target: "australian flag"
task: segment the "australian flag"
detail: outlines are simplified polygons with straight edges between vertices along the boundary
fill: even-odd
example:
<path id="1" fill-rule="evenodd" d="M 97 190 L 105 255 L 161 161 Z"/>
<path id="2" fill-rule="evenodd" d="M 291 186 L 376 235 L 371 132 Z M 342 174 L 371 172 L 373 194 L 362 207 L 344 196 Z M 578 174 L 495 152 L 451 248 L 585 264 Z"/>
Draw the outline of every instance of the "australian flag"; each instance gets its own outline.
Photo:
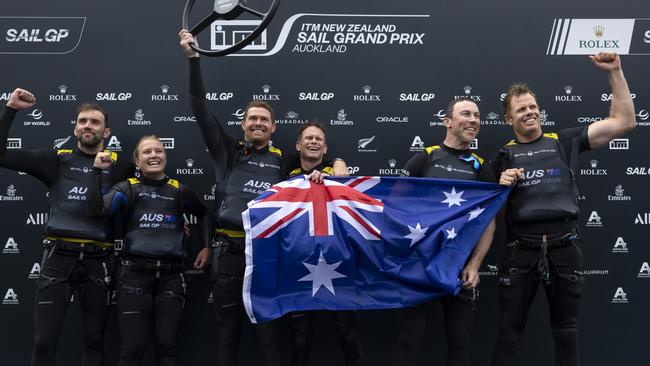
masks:
<path id="1" fill-rule="evenodd" d="M 396 177 L 358 177 L 326 179 L 323 184 L 313 183 L 303 176 L 277 184 L 249 203 L 243 217 L 246 234 L 246 267 L 243 296 L 248 315 L 253 323 L 268 321 L 292 311 L 325 309 L 334 310 L 394 308 L 412 306 L 444 295 L 458 293 L 460 285 L 459 275 L 480 237 L 507 198 L 508 188 L 497 184 L 468 181 Z"/>

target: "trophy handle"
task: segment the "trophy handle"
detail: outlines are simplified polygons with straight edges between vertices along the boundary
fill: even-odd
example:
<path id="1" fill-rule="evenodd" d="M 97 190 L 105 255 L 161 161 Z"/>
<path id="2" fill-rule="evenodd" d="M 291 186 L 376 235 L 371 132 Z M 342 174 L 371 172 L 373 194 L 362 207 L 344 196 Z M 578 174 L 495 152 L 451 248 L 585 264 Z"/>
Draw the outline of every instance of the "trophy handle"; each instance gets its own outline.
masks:
<path id="1" fill-rule="evenodd" d="M 267 28 L 278 8 L 281 0 L 274 0 L 269 9 L 266 13 L 261 12 L 243 5 L 236 0 L 232 1 L 235 5 L 225 13 L 221 13 L 217 10 L 220 2 L 224 2 L 224 0 L 215 0 L 215 9 L 206 17 L 193 27 L 189 28 L 189 15 L 193 7 L 195 0 L 187 0 L 184 9 L 182 17 L 182 27 L 189 30 L 190 33 L 195 36 L 206 28 L 215 21 L 219 19 L 231 20 L 237 18 L 243 13 L 247 13 L 262 19 L 259 25 L 246 37 L 237 43 L 225 49 L 213 51 L 202 49 L 193 44 L 189 45 L 197 52 L 202 55 L 214 57 L 223 56 L 239 51 L 251 43 Z"/>

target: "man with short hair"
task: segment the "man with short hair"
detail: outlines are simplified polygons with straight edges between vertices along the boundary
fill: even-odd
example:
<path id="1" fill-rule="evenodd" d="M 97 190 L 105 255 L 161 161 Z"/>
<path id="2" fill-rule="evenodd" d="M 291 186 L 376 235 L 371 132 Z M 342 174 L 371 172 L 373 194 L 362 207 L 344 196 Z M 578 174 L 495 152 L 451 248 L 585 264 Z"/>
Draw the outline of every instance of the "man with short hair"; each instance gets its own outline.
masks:
<path id="1" fill-rule="evenodd" d="M 181 30 L 179 34 L 181 47 L 189 60 L 190 70 L 190 102 L 203 138 L 214 162 L 216 178 L 215 202 L 216 234 L 215 241 L 217 250 L 213 256 L 213 293 L 217 322 L 218 344 L 216 364 L 220 366 L 234 366 L 238 364 L 238 350 L 244 312 L 242 296 L 243 278 L 246 264 L 244 251 L 245 247 L 242 214 L 247 209 L 247 203 L 273 185 L 284 179 L 288 170 L 287 157 L 283 156 L 283 152 L 269 143 L 276 128 L 272 107 L 264 101 L 253 101 L 246 106 L 241 126 L 244 133 L 243 140 L 233 138 L 224 131 L 220 122 L 208 110 L 201 73 L 198 53 L 191 48 L 191 44 L 196 44 L 196 39 L 186 30 Z M 256 331 L 267 365 L 280 365 L 282 361 L 278 336 L 273 321 L 255 325 Z"/>
<path id="2" fill-rule="evenodd" d="M 81 308 L 83 341 L 82 346 L 82 364 L 86 366 L 104 365 L 103 338 L 110 301 L 110 287 L 112 274 L 111 257 L 113 250 L 113 222 L 108 219 L 94 219 L 84 215 L 87 189 L 92 182 L 92 171 L 95 155 L 102 150 L 104 141 L 111 133 L 107 125 L 107 114 L 98 104 L 81 104 L 79 108 L 74 130 L 77 143 L 73 149 L 7 150 L 4 143 L 0 144 L 0 167 L 26 172 L 40 180 L 48 187 L 50 208 L 48 219 L 44 227 L 44 243 L 45 249 L 40 276 L 37 283 L 36 305 L 34 311 L 35 342 L 32 357 L 32 366 L 54 365 L 55 361 L 55 352 L 67 308 L 73 293 Z M 25 89 L 16 89 L 11 95 L 0 120 L 0 141 L 6 141 L 10 127 L 18 111 L 33 107 L 36 98 Z M 135 169 L 130 161 L 118 160 L 117 154 L 111 152 L 110 157 L 115 163 L 112 167 L 102 170 L 105 190 L 130 176 Z"/>
<path id="3" fill-rule="evenodd" d="M 478 105 L 469 98 L 461 97 L 450 102 L 444 119 L 446 134 L 444 141 L 439 145 L 428 147 L 425 151 L 415 154 L 406 164 L 405 173 L 412 177 L 421 177 L 483 181 L 493 181 L 491 170 L 483 168 L 483 159 L 469 150 L 470 144 L 478 135 L 480 128 L 480 115 Z M 478 292 L 476 288 L 479 282 L 479 268 L 491 245 L 495 226 L 494 219 L 485 230 L 461 273 L 462 288 L 458 295 L 449 295 L 439 298 L 445 321 L 445 331 L 447 346 L 447 366 L 470 366 L 471 335 L 474 323 L 475 307 Z M 425 329 L 427 319 L 435 300 L 415 306 L 398 310 L 398 339 L 393 355 L 393 365 L 412 365 Z"/>
<path id="4" fill-rule="evenodd" d="M 549 307 L 551 327 L 555 344 L 555 366 L 577 366 L 579 362 L 577 342 L 577 325 L 578 309 L 584 283 L 583 262 L 578 225 L 577 187 L 574 174 L 579 152 L 599 147 L 633 129 L 636 125 L 633 101 L 617 54 L 603 52 L 589 58 L 597 68 L 607 72 L 613 95 L 609 118 L 595 122 L 588 126 L 564 129 L 554 133 L 543 133 L 540 120 L 540 109 L 535 95 L 525 84 L 515 83 L 509 89 L 503 102 L 505 121 L 512 126 L 516 138 L 501 148 L 493 164 L 496 172 L 501 173 L 500 184 L 513 185 L 506 208 L 508 241 L 501 266 L 499 299 L 500 305 L 500 328 L 492 362 L 494 366 L 511 365 L 526 323 L 527 315 L 541 281 L 545 290 Z"/>
<path id="5" fill-rule="evenodd" d="M 324 161 L 324 155 L 327 151 L 327 145 L 325 127 L 317 122 L 308 122 L 301 127 L 296 143 L 296 149 L 299 154 L 300 166 L 289 172 L 289 177 L 303 174 L 309 176 L 313 181 L 321 182 L 324 176 L 333 174 L 332 162 Z M 361 345 L 356 324 L 355 311 L 331 311 L 337 338 L 343 350 L 346 366 L 358 366 L 365 365 L 365 359 Z M 310 350 L 313 332 L 313 327 L 316 311 L 298 311 L 288 314 L 291 324 L 293 345 L 291 366 L 308 366 Z"/>

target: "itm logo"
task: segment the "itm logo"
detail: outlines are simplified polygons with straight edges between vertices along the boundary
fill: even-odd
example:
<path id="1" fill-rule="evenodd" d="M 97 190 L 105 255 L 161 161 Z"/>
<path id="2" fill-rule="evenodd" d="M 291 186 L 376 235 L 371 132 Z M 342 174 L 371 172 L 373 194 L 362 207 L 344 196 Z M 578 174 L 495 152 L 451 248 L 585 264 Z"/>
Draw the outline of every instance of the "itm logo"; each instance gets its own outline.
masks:
<path id="1" fill-rule="evenodd" d="M 587 227 L 601 227 L 603 226 L 601 218 L 598 214 L 597 211 L 592 211 L 586 224 Z"/>
<path id="2" fill-rule="evenodd" d="M 469 149 L 472 150 L 477 150 L 479 145 L 478 140 L 476 137 L 474 140 L 470 141 L 469 145 Z"/>
<path id="3" fill-rule="evenodd" d="M 636 218 L 634 224 L 649 225 L 650 223 L 650 213 L 646 213 L 638 213 Z"/>
<path id="4" fill-rule="evenodd" d="M 18 295 L 13 289 L 14 288 L 8 288 L 7 292 L 6 293 L 2 302 L 3 305 L 17 305 L 19 304 Z"/>
<path id="5" fill-rule="evenodd" d="M 612 303 L 617 304 L 621 304 L 625 303 L 625 304 L 629 302 L 627 295 L 624 291 L 622 287 L 618 287 L 616 290 L 614 295 L 612 299 Z"/>
<path id="6" fill-rule="evenodd" d="M 613 247 L 612 252 L 613 253 L 629 253 L 628 249 L 627 244 L 622 237 L 618 237 Z"/>
<path id="7" fill-rule="evenodd" d="M 28 275 L 28 279 L 38 279 L 40 276 L 41 271 L 41 267 L 39 263 L 37 262 L 35 262 L 32 267 L 29 274 Z"/>
<path id="8" fill-rule="evenodd" d="M 120 140 L 119 140 L 117 135 L 112 135 L 114 136 L 111 136 L 106 147 L 108 150 L 117 151 L 122 151 L 122 146 Z"/>
<path id="9" fill-rule="evenodd" d="M 420 137 L 421 136 L 415 136 L 412 143 L 411 144 L 409 151 L 413 152 L 417 152 L 425 150 L 424 149 L 424 143 Z"/>
<path id="10" fill-rule="evenodd" d="M 53 149 L 59 149 L 70 140 L 71 136 L 66 136 L 68 137 L 64 138 L 55 139 L 53 143 Z"/>
<path id="11" fill-rule="evenodd" d="M 254 31 L 260 24 L 262 20 L 230 20 L 228 21 L 221 20 L 211 23 L 210 40 L 210 44 L 211 50 L 222 50 L 230 47 L 238 43 Z M 265 29 L 252 43 L 242 49 L 244 51 L 263 51 L 267 49 L 267 32 Z"/>
<path id="12" fill-rule="evenodd" d="M 175 148 L 175 138 L 159 138 L 163 146 L 166 150 L 171 150 Z"/>
<path id="13" fill-rule="evenodd" d="M 5 245 L 2 251 L 3 254 L 17 254 L 21 253 L 19 251 L 18 244 L 14 239 L 13 237 L 9 237 L 7 240 Z"/>
<path id="14" fill-rule="evenodd" d="M 643 262 L 638 275 L 637 277 L 640 278 L 650 278 L 650 264 L 649 266 L 648 262 Z"/>
<path id="15" fill-rule="evenodd" d="M 617 139 L 612 139 L 609 144 L 609 149 L 612 150 L 628 150 L 629 148 L 629 139 L 625 138 L 615 138 Z"/>
<path id="16" fill-rule="evenodd" d="M 42 225 L 46 223 L 48 218 L 48 213 L 38 213 L 32 214 L 30 213 L 26 221 L 26 225 Z"/>
<path id="17" fill-rule="evenodd" d="M 20 138 L 7 138 L 7 142 L 6 145 L 7 149 L 21 149 L 22 147 L 22 139 Z"/>

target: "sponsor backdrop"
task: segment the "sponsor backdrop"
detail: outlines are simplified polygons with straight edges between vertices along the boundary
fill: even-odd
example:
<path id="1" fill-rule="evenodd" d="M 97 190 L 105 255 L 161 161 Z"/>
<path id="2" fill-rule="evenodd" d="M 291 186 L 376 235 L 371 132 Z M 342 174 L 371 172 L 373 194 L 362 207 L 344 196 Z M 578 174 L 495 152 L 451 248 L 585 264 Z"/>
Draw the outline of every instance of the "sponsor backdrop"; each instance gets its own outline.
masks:
<path id="1" fill-rule="evenodd" d="M 650 94 L 647 72 L 650 55 L 650 13 L 644 1 L 629 1 L 614 7 L 607 1 L 535 2 L 499 1 L 429 2 L 412 0 L 392 1 L 310 1 L 284 0 L 270 28 L 251 46 L 236 56 L 201 60 L 210 107 L 231 134 L 241 136 L 242 107 L 250 100 L 267 100 L 274 106 L 278 125 L 273 144 L 290 150 L 300 123 L 317 119 L 328 126 L 330 150 L 347 161 L 353 175 L 395 175 L 411 155 L 443 140 L 442 120 L 448 100 L 465 95 L 479 103 L 483 127 L 473 149 L 490 159 L 498 147 L 513 137 L 501 114 L 500 100 L 512 81 L 526 81 L 537 91 L 545 132 L 592 123 L 607 116 L 611 97 L 606 75 L 592 66 L 586 55 L 602 50 L 619 51 L 635 102 L 638 126 L 634 132 L 599 150 L 582 154 L 576 173 L 579 181 L 587 281 L 580 320 L 580 341 L 584 365 L 630 364 L 648 361 L 647 344 L 650 272 L 650 250 L 647 241 L 650 218 L 647 191 L 650 175 L 648 155 Z M 24 87 L 36 93 L 38 105 L 19 114 L 9 134 L 8 148 L 70 148 L 75 142 L 71 135 L 77 102 L 94 101 L 108 108 L 113 133 L 106 146 L 128 156 L 140 135 L 154 133 L 163 138 L 169 153 L 168 174 L 193 187 L 211 205 L 214 199 L 212 163 L 202 144 L 188 101 L 187 62 L 177 44 L 184 1 L 80 1 L 54 2 L 5 2 L 0 15 L 0 103 L 4 104 L 15 87 Z M 48 218 L 47 192 L 39 181 L 18 172 L 0 170 L 0 208 L 4 214 L 0 235 L 0 364 L 28 365 L 32 338 L 32 309 L 41 256 L 40 227 Z M 179 339 L 180 365 L 213 360 L 215 333 L 206 273 L 188 270 L 192 282 L 185 321 Z M 483 267 L 473 352 L 473 365 L 487 365 L 497 332 L 497 269 L 504 241 L 497 239 Z M 551 365 L 552 343 L 544 297 L 537 298 L 518 356 L 521 365 Z M 395 312 L 359 312 L 362 339 L 370 365 L 384 365 L 394 338 Z M 323 315 L 317 325 L 312 364 L 321 365 L 341 364 L 343 360 L 328 317 Z M 232 43 L 255 26 L 253 19 L 211 25 L 200 38 L 201 47 L 214 50 Z M 60 345 L 60 364 L 78 364 L 80 336 L 77 305 L 73 298 Z M 445 354 L 440 311 L 433 314 L 418 357 L 429 364 L 440 363 Z M 242 364 L 249 365 L 262 361 L 249 326 L 242 339 Z M 109 323 L 107 345 L 110 364 L 116 363 L 119 339 L 115 317 Z M 209 1 L 197 1 L 192 20 L 194 24 L 212 8 Z"/>

